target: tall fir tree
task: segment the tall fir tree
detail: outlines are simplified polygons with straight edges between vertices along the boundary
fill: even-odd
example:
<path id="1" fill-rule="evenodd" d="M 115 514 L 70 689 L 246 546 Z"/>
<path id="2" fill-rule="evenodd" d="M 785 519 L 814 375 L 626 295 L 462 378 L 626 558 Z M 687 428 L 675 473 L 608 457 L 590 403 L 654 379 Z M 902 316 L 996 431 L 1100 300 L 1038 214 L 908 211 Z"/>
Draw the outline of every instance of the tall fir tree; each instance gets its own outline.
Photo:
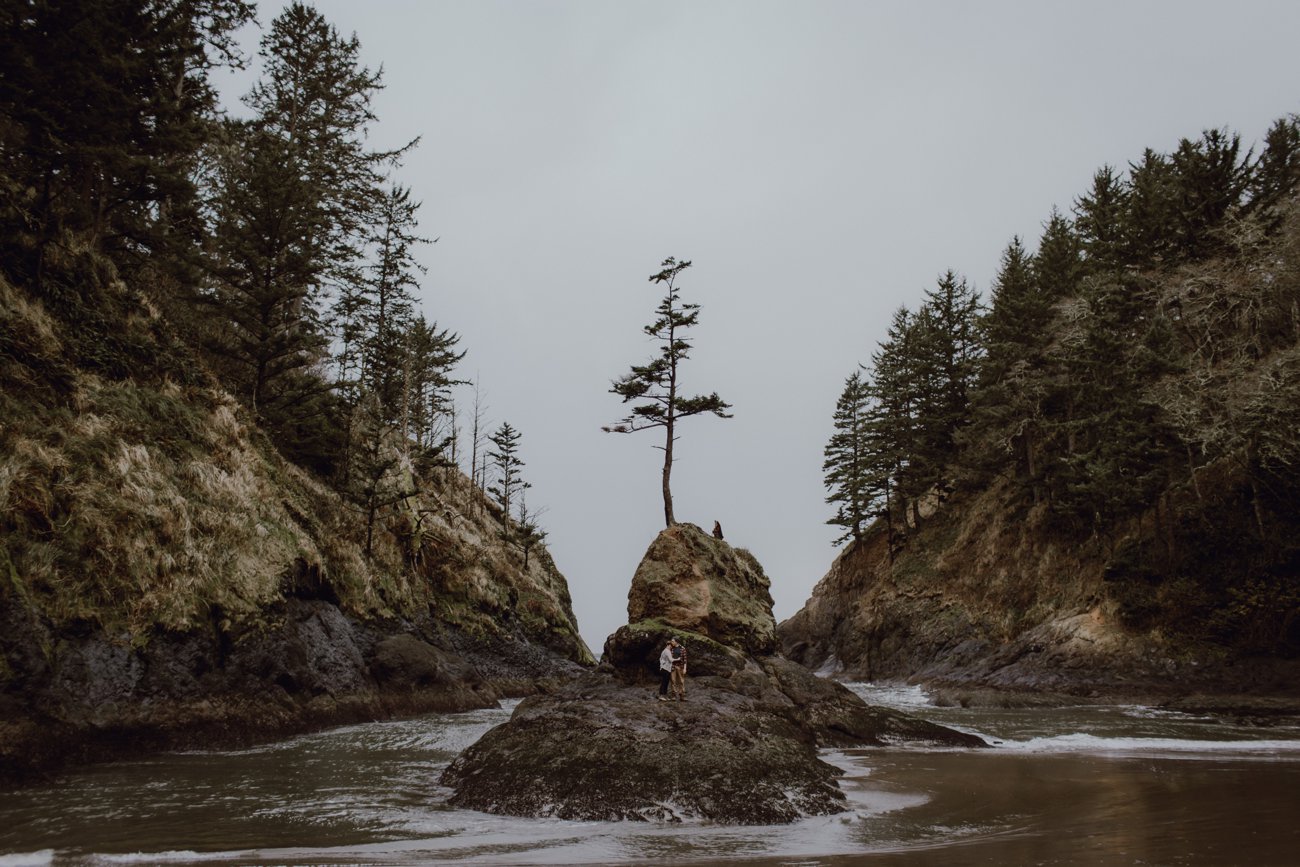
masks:
<path id="1" fill-rule="evenodd" d="M 233 34 L 253 17 L 252 5 L 242 0 L 166 0 L 149 4 L 126 0 L 33 0 L 6 4 L 0 12 L 0 171 L 11 187 L 0 199 L 0 239 L 7 268 L 40 286 L 46 247 L 70 231 L 112 257 L 121 271 L 128 274 L 148 263 L 154 270 L 189 258 L 202 232 L 193 177 L 200 149 L 216 117 L 216 96 L 207 74 L 217 65 L 242 65 Z"/>
<path id="2" fill-rule="evenodd" d="M 1183 139 L 1168 160 L 1175 180 L 1176 194 L 1172 238 L 1175 253 L 1181 260 L 1198 260 L 1225 253 L 1228 245 L 1223 230 L 1227 219 L 1240 205 L 1249 182 L 1250 154 L 1242 155 L 1239 135 L 1219 128 L 1204 131 L 1199 140 Z"/>
<path id="3" fill-rule="evenodd" d="M 923 466 L 915 459 L 922 438 L 921 415 L 927 386 L 917 362 L 917 345 L 923 327 L 918 317 L 901 306 L 893 315 L 886 337 L 872 355 L 869 394 L 873 404 L 871 459 L 883 478 L 887 494 L 885 513 L 891 540 L 896 532 L 896 522 L 906 525 L 908 505 L 912 506 L 913 523 L 920 522 L 919 501 L 925 485 Z M 895 496 L 888 497 L 890 489 Z"/>
<path id="4" fill-rule="evenodd" d="M 1250 210 L 1263 214 L 1268 228 L 1275 231 L 1281 224 L 1281 213 L 1279 206 L 1300 188 L 1300 116 L 1292 115 L 1276 120 L 1266 134 L 1262 151 L 1252 170 L 1249 186 Z"/>
<path id="5" fill-rule="evenodd" d="M 981 361 L 978 387 L 971 399 L 975 432 L 970 441 L 994 446 L 994 452 L 971 462 L 983 470 L 985 464 L 999 465 L 1011 454 L 1017 469 L 1016 476 L 1030 487 L 1036 501 L 1039 496 L 1039 455 L 1044 402 L 1046 398 L 1045 354 L 1053 308 L 1035 278 L 1032 259 L 1017 236 L 1005 249 L 992 288 L 990 309 L 980 322 L 985 353 Z"/>
<path id="6" fill-rule="evenodd" d="M 375 119 L 368 105 L 381 80 L 360 64 L 357 39 L 343 39 L 320 13 L 296 1 L 278 15 L 260 44 L 266 69 L 245 100 L 256 115 L 250 120 L 230 125 L 232 144 L 221 151 L 221 178 L 212 205 L 217 227 L 211 266 L 215 284 L 207 299 L 217 306 L 232 325 L 211 342 L 235 375 L 232 385 L 256 413 L 278 446 L 292 459 L 329 472 L 339 453 L 350 454 L 348 427 L 339 423 L 324 365 L 331 336 L 326 314 L 332 288 L 356 280 L 367 225 L 375 218 L 380 166 L 395 159 L 393 153 L 374 153 L 365 148 L 366 126 Z M 342 430 L 335 443 L 304 451 L 303 430 Z M 354 334 L 348 333 L 346 346 L 352 354 Z"/>
<path id="7" fill-rule="evenodd" d="M 850 375 L 837 402 L 833 418 L 834 431 L 824 450 L 824 483 L 829 492 L 825 502 L 836 507 L 835 515 L 826 522 L 841 527 L 844 533 L 831 544 L 838 545 L 847 540 L 858 541 L 871 514 L 876 492 L 872 484 L 869 420 L 869 392 L 860 370 Z"/>
<path id="8" fill-rule="evenodd" d="M 1123 180 L 1110 165 L 1106 165 L 1095 173 L 1091 190 L 1076 201 L 1074 226 L 1082 247 L 1087 271 L 1115 272 L 1125 265 L 1125 247 L 1123 229 L 1123 216 L 1128 206 L 1128 192 Z"/>
<path id="9" fill-rule="evenodd" d="M 911 374 L 918 386 L 915 443 L 910 453 L 912 497 L 934 494 L 942 499 L 951 491 L 959 436 L 971 420 L 970 393 L 976 383 L 981 353 L 978 330 L 981 301 L 965 280 L 949 269 L 939 279 L 937 286 L 925 293 L 925 300 L 914 321 L 906 343 Z"/>

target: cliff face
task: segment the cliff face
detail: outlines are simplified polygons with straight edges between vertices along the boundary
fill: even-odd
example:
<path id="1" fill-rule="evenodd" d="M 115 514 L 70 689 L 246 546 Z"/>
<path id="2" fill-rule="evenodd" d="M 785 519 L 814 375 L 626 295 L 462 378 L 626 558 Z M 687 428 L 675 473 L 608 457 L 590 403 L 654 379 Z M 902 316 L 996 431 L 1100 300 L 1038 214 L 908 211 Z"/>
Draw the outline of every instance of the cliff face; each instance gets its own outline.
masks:
<path id="1" fill-rule="evenodd" d="M 411 479 L 418 490 L 381 516 L 367 556 L 365 520 L 333 490 L 279 456 L 243 409 L 197 366 L 144 295 L 123 284 L 90 253 L 71 253 L 63 264 L 67 282 L 38 295 L 0 280 L 0 720 L 0 774 L 145 747 L 237 740 L 333 722 L 424 708 L 451 709 L 491 704 L 499 692 L 528 692 L 537 679 L 575 672 L 593 659 L 578 635 L 565 580 L 544 550 L 533 549 L 526 569 L 519 551 L 503 542 L 501 516 L 465 477 L 453 469 L 435 469 Z"/>
<path id="2" fill-rule="evenodd" d="M 1257 569 L 1276 585 L 1294 585 L 1297 579 L 1293 561 L 1250 564 L 1249 539 L 1228 520 L 1196 542 L 1197 527 L 1162 527 L 1151 515 L 1135 520 L 1121 539 L 1080 538 L 1055 531 L 1041 510 L 1017 511 L 1007 505 L 1006 491 L 996 485 L 984 491 L 960 495 L 929 516 L 891 556 L 883 527 L 876 526 L 841 553 L 802 609 L 777 627 L 784 654 L 803 665 L 848 679 L 917 681 L 937 685 L 1129 696 L 1164 696 L 1191 692 L 1295 694 L 1300 627 L 1286 598 L 1259 611 L 1230 605 Z M 1217 575 L 1222 597 L 1213 597 L 1208 580 L 1192 581 L 1192 575 Z"/>

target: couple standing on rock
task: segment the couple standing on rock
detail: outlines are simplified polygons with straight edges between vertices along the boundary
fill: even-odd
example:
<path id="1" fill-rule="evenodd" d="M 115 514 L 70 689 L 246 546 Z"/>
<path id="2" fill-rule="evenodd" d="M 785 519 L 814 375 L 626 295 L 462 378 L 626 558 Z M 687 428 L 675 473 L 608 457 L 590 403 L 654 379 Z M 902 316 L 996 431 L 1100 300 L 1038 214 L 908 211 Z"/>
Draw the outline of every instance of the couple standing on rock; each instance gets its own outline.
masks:
<path id="1" fill-rule="evenodd" d="M 660 655 L 659 661 L 661 678 L 658 697 L 659 701 L 668 701 L 670 686 L 673 698 L 678 701 L 685 700 L 685 678 L 687 662 L 686 647 L 673 636 L 668 641 Z"/>

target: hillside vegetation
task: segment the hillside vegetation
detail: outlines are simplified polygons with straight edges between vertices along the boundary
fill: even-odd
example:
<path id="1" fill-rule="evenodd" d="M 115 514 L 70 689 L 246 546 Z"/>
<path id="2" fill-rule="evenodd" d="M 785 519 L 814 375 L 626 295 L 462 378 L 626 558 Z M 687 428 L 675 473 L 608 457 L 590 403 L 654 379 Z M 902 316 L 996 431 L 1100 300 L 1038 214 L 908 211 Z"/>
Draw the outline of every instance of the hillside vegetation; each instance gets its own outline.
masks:
<path id="1" fill-rule="evenodd" d="M 1300 186 L 1300 122 L 1293 116 L 1276 122 L 1259 151 L 1244 151 L 1236 135 L 1214 129 L 1166 154 L 1149 150 L 1124 173 L 1103 167 L 1067 217 L 1054 210 L 1034 254 L 1016 238 L 1007 246 L 987 305 L 951 270 L 916 312 L 901 309 L 868 366 L 850 376 L 836 410 L 836 434 L 827 447 L 826 484 L 848 547 L 802 612 L 782 626 L 787 648 L 817 665 L 831 658 L 852 669 L 908 674 L 939 666 L 951 674 L 973 666 L 986 676 L 1037 648 L 1092 644 L 1096 660 L 1073 665 L 1078 681 L 1095 674 L 1090 665 L 1118 671 L 1146 656 L 1291 659 L 1300 653 Z M 1040 669 L 1060 668 L 1061 658 L 1043 659 Z"/>
<path id="2" fill-rule="evenodd" d="M 381 76 L 358 64 L 359 47 L 307 5 L 292 3 L 264 31 L 260 77 L 245 100 L 252 117 L 236 121 L 219 110 L 208 75 L 220 65 L 243 65 L 232 34 L 254 15 L 243 0 L 142 4 L 123 0 L 22 4 L 0 14 L 0 458 L 0 775 L 167 744 L 224 742 L 402 711 L 478 707 L 594 661 L 578 635 L 566 583 L 542 545 L 545 534 L 523 504 L 517 432 L 503 424 L 490 451 L 476 412 L 473 437 L 464 443 L 454 402 L 460 339 L 419 312 L 418 204 L 396 178 L 406 148 L 380 153 L 365 144 Z"/>

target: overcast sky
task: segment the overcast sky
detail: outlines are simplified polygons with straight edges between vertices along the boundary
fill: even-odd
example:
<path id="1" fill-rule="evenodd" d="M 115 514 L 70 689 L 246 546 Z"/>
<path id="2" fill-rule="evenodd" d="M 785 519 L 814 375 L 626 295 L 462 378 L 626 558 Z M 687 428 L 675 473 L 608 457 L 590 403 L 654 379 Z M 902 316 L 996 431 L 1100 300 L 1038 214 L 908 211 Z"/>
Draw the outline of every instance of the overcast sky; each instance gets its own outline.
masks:
<path id="1" fill-rule="evenodd" d="M 598 656 L 605 637 L 625 621 L 628 584 L 645 549 L 662 525 L 659 434 L 610 435 L 600 429 L 626 412 L 608 384 L 656 351 L 642 331 L 661 295 L 647 279 L 669 255 L 695 262 L 679 282 L 684 300 L 703 305 L 683 382 L 691 392 L 717 391 L 735 406 L 733 420 L 696 417 L 682 423 L 673 480 L 676 518 L 709 528 L 718 519 L 730 543 L 752 550 L 771 577 L 778 621 L 796 612 L 835 557 L 820 471 L 834 404 L 846 376 L 869 358 L 898 305 L 914 306 L 943 270 L 953 268 L 986 295 L 1001 252 L 1014 234 L 1033 248 L 1053 205 L 1067 211 L 1103 163 L 1124 167 L 1148 146 L 1164 152 L 1209 127 L 1229 126 L 1253 145 L 1276 117 L 1300 110 L 1300 3 L 1290 2 L 732 2 L 429 2 L 425 0 L 321 0 L 314 5 L 343 33 L 359 36 L 365 63 L 385 71 L 373 141 L 382 147 L 422 138 L 398 176 L 421 202 L 422 232 L 441 241 L 420 253 L 428 270 L 421 295 L 425 315 L 462 335 L 464 377 L 479 379 L 494 425 L 506 420 L 521 431 L 530 506 L 545 507 L 550 550 L 569 583 L 583 636 Z M 262 2 L 260 20 L 268 24 L 283 4 Z M 248 79 L 223 75 L 226 90 L 239 92 Z"/>

